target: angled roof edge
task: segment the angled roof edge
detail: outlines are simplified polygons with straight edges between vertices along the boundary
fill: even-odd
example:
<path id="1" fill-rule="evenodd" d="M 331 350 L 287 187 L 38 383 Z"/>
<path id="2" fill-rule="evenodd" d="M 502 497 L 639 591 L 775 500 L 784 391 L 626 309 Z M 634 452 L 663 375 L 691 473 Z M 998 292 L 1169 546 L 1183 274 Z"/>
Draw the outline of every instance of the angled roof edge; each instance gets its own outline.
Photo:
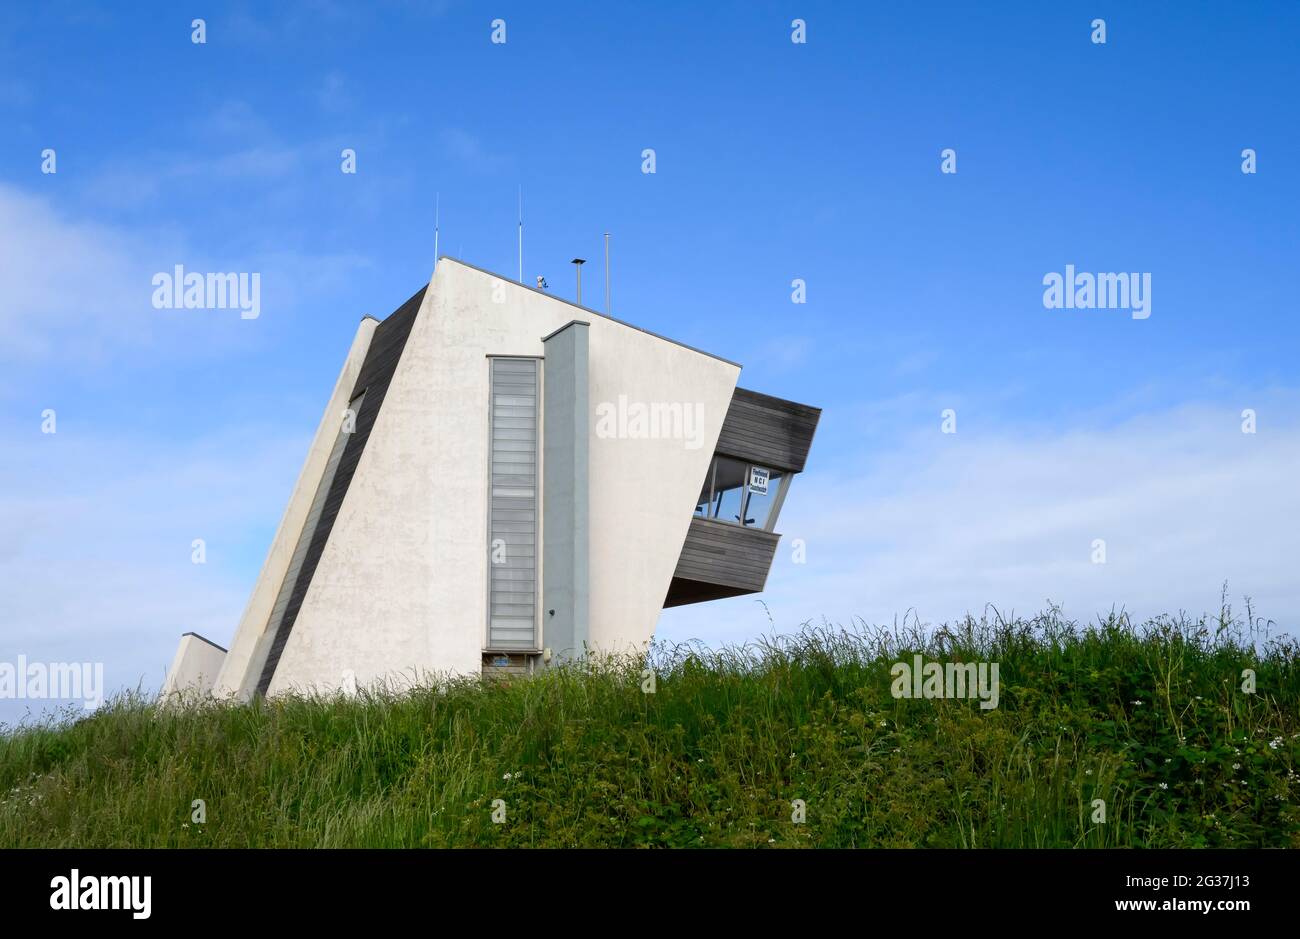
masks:
<path id="1" fill-rule="evenodd" d="M 549 335 L 543 336 L 541 341 L 545 342 L 562 332 L 574 326 L 589 326 L 589 322 L 582 320 L 574 319 L 553 331 Z"/>
<path id="2" fill-rule="evenodd" d="M 737 386 L 734 392 L 742 392 L 747 395 L 759 398 L 767 399 L 776 403 L 790 405 L 820 414 L 823 410 L 822 408 L 802 403 L 791 399 L 787 399 L 771 394 Z"/>
<path id="3" fill-rule="evenodd" d="M 489 276 L 498 278 L 517 287 L 527 290 L 601 318 L 630 328 L 667 342 L 738 368 L 743 369 L 741 364 L 628 322 L 567 300 L 558 296 L 518 282 L 496 272 L 485 269 L 448 255 L 440 255 L 438 261 L 447 260 Z"/>
<path id="4" fill-rule="evenodd" d="M 224 653 L 229 651 L 226 648 L 221 646 L 209 639 L 193 631 L 182 633 L 182 638 L 189 636 L 193 637 L 219 650 Z"/>

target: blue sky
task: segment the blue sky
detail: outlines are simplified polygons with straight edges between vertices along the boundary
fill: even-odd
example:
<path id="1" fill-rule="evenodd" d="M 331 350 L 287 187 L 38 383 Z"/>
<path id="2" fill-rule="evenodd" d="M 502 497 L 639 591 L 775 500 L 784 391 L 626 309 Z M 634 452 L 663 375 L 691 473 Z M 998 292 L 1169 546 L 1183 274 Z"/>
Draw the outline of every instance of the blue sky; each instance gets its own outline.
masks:
<path id="1" fill-rule="evenodd" d="M 435 194 L 441 194 L 441 251 L 504 274 L 516 271 L 516 193 L 524 187 L 526 273 L 571 296 L 570 257 L 587 256 L 586 300 L 602 295 L 602 232 L 613 232 L 613 312 L 621 318 L 743 363 L 742 385 L 824 407 L 808 473 L 792 491 L 780 527 L 787 537 L 764 598 L 782 630 L 810 619 L 887 621 L 909 610 L 934 623 L 992 604 L 1030 614 L 1051 600 L 1083 620 L 1115 605 L 1141 614 L 1216 609 L 1223 580 L 1289 631 L 1300 618 L 1297 327 L 1300 6 L 1291 3 L 491 4 L 449 3 L 49 4 L 0 10 L 0 365 L 0 531 L 0 660 L 105 661 L 108 685 L 156 687 L 184 630 L 229 640 L 360 315 L 388 315 L 430 276 Z M 150 277 L 179 263 L 192 270 L 261 272 L 262 314 L 152 309 Z M 1152 274 L 1151 318 L 1137 321 L 1121 310 L 1045 310 L 1042 277 L 1066 267 Z M 771 626 L 752 597 L 666 613 L 661 638 L 743 642 Z M 807 544 L 807 564 L 793 564 L 787 548 L 796 536 Z M 191 540 L 207 541 L 208 564 L 190 564 Z M 1240 433 L 1242 409 L 1256 409 L 1258 433 Z M 24 713 L 26 703 L 0 701 L 0 722 Z M 207 43 L 191 43 L 192 17 L 206 18 Z M 356 175 L 339 172 L 343 148 L 357 151 Z M 940 173 L 942 149 L 957 151 L 957 174 Z M 940 433 L 942 409 L 956 410 L 958 433 Z M 791 304 L 792 279 L 807 281 L 807 304 Z M 1094 538 L 1107 540 L 1107 564 L 1090 563 Z M 1241 173 L 1242 149 L 1257 151 L 1258 173 Z M 794 17 L 807 21 L 807 43 L 789 41 Z M 57 411 L 57 434 L 40 433 L 43 410 Z M 506 20 L 506 44 L 490 42 L 492 19 Z M 40 172 L 44 149 L 56 150 L 57 174 Z M 1090 41 L 1095 17 L 1106 19 L 1107 43 Z M 656 173 L 642 174 L 642 149 L 656 150 Z"/>

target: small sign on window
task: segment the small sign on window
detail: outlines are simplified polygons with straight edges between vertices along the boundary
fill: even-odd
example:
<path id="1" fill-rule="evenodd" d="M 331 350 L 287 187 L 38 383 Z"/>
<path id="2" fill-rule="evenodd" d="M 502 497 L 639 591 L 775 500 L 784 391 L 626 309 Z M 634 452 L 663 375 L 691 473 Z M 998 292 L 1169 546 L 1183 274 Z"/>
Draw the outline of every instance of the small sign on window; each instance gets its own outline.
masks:
<path id="1" fill-rule="evenodd" d="M 750 493 L 755 494 L 766 495 L 768 491 L 768 486 L 770 475 L 769 469 L 752 466 L 750 468 L 748 489 Z"/>

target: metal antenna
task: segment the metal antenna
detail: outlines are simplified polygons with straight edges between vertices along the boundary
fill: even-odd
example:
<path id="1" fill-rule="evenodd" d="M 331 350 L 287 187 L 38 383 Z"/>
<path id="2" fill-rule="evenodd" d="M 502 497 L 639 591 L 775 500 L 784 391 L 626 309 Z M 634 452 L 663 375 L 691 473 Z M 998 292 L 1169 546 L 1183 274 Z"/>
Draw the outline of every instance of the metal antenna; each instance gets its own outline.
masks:
<path id="1" fill-rule="evenodd" d="M 606 315 L 610 315 L 611 310 L 610 303 L 610 233 L 604 233 L 605 240 L 605 311 Z"/>
<path id="2" fill-rule="evenodd" d="M 575 265 L 577 279 L 576 298 L 576 304 L 581 306 L 582 302 L 581 267 L 585 262 L 585 259 L 579 258 L 574 258 L 571 263 Z"/>
<path id="3" fill-rule="evenodd" d="M 436 270 L 438 256 L 439 236 L 439 221 L 440 193 L 436 193 L 435 200 L 435 255 L 434 270 Z"/>
<path id="4" fill-rule="evenodd" d="M 522 209 L 522 187 L 520 184 L 519 191 L 519 210 L 518 233 L 518 244 L 519 266 L 518 283 L 523 284 L 522 276 L 523 238 Z"/>

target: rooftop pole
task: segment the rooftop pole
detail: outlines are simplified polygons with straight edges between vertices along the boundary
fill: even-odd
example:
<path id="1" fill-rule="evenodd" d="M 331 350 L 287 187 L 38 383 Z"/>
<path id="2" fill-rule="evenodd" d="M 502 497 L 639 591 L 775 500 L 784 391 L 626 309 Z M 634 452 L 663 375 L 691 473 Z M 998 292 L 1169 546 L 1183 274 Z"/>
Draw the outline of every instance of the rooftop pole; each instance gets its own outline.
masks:
<path id="1" fill-rule="evenodd" d="M 571 263 L 575 265 L 577 281 L 576 294 L 576 304 L 581 307 L 582 301 L 581 266 L 585 263 L 585 259 L 579 258 L 574 258 Z"/>

